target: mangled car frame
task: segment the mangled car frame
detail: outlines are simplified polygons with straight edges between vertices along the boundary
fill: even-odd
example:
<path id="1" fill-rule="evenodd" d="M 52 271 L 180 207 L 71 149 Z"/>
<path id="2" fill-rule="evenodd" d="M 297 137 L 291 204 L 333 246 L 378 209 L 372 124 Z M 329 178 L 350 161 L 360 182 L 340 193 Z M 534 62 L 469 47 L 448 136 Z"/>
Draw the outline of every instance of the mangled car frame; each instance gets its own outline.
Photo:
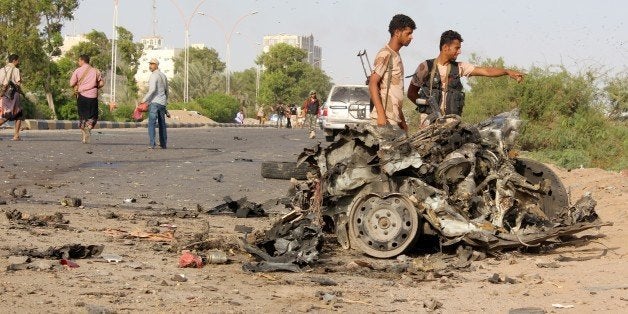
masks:
<path id="1" fill-rule="evenodd" d="M 511 148 L 520 122 L 517 111 L 499 115 L 477 125 L 463 124 L 458 116 L 446 116 L 428 127 L 407 137 L 392 129 L 361 125 L 348 128 L 340 134 L 334 142 L 324 149 L 319 146 L 303 151 L 298 161 L 313 164 L 318 173 L 296 184 L 293 206 L 301 211 L 318 213 L 327 228 L 332 228 L 343 248 L 355 248 L 373 257 L 386 258 L 398 255 L 421 240 L 424 234 L 438 235 L 442 246 L 464 243 L 488 252 L 552 242 L 562 237 L 602 225 L 595 212 L 595 202 L 588 194 L 570 206 L 569 197 L 559 178 L 547 166 L 533 160 L 513 157 Z"/>

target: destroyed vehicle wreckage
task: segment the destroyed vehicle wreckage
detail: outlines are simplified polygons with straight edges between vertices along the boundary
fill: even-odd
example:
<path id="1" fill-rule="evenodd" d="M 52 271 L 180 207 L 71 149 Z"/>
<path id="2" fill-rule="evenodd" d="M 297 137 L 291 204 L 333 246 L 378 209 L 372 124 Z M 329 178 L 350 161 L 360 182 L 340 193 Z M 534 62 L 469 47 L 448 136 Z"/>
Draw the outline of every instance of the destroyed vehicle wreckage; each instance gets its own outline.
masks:
<path id="1" fill-rule="evenodd" d="M 509 156 L 520 121 L 516 110 L 495 117 L 477 125 L 463 124 L 458 116 L 447 116 L 408 137 L 393 129 L 361 125 L 348 128 L 339 135 L 337 140 L 324 149 L 319 146 L 304 151 L 299 157 L 299 162 L 308 162 L 319 170 L 309 180 L 296 182 L 292 207 L 305 212 L 316 213 L 335 234 L 342 247 L 357 249 L 373 257 L 384 258 L 395 257 L 419 241 L 424 233 L 438 236 L 442 246 L 464 243 L 488 252 L 560 241 L 559 237 L 610 224 L 600 222 L 595 211 L 595 202 L 588 194 L 571 206 L 567 192 L 557 176 L 546 166 L 533 160 Z"/>

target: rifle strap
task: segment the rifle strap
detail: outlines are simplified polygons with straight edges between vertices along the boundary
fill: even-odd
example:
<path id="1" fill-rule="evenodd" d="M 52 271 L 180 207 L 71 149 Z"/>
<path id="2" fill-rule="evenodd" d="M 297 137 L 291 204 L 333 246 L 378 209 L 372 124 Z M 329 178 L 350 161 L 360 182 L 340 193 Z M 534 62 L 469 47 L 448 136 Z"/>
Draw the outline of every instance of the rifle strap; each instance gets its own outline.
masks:
<path id="1" fill-rule="evenodd" d="M 429 89 L 430 93 L 432 92 L 433 88 L 434 77 L 435 77 L 437 66 L 436 59 L 432 59 L 431 62 L 431 66 L 429 78 L 430 83 L 429 84 Z M 427 60 L 428 66 L 429 69 L 430 61 L 431 60 Z"/>
<path id="2" fill-rule="evenodd" d="M 82 91 L 79 91 L 79 87 L 84 79 L 85 79 L 87 75 L 91 70 L 92 68 L 88 66 L 88 69 L 87 69 L 83 72 L 76 85 L 75 84 L 77 93 L 79 93 Z"/>
<path id="3" fill-rule="evenodd" d="M 384 104 L 384 110 L 386 114 L 387 109 L 387 105 L 390 87 L 390 86 L 392 79 L 392 74 L 393 66 L 392 62 L 393 56 L 393 52 L 394 51 L 390 50 L 391 52 L 390 56 L 388 60 L 387 70 L 388 74 L 387 81 L 387 87 L 385 99 Z"/>

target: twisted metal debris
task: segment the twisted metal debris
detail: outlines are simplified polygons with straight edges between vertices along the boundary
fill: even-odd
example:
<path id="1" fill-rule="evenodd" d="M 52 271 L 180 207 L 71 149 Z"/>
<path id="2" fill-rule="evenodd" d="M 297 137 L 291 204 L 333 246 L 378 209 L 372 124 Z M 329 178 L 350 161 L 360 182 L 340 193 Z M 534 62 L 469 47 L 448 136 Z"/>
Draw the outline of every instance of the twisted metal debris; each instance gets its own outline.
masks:
<path id="1" fill-rule="evenodd" d="M 450 246 L 462 242 L 489 253 L 513 248 L 533 246 L 562 241 L 559 237 L 610 224 L 600 221 L 595 211 L 596 203 L 588 194 L 570 206 L 569 197 L 559 178 L 546 166 L 536 161 L 514 156 L 512 147 L 520 122 L 517 111 L 504 113 L 477 125 L 463 124 L 458 116 L 447 116 L 408 137 L 392 129 L 361 125 L 351 127 L 342 132 L 334 142 L 324 149 L 320 145 L 302 152 L 298 162 L 308 162 L 319 170 L 310 179 L 296 184 L 292 207 L 302 212 L 320 213 L 327 229 L 332 229 L 343 248 L 354 248 L 374 257 L 386 258 L 398 255 L 421 240 L 424 234 L 438 235 L 442 246 Z"/>

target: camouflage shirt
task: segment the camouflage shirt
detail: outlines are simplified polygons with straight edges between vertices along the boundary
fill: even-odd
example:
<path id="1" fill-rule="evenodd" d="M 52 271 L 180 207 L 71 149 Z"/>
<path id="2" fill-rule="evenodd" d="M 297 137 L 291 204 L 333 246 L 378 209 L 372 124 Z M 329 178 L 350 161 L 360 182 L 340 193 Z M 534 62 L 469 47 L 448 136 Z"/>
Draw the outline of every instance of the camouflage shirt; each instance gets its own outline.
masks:
<path id="1" fill-rule="evenodd" d="M 401 118 L 400 114 L 404 97 L 404 70 L 402 60 L 399 54 L 387 45 L 379 51 L 375 58 L 373 72 L 378 74 L 381 78 L 379 91 L 386 114 L 388 122 L 393 125 L 397 125 L 401 122 Z M 388 64 L 392 56 L 392 75 L 390 79 L 390 87 L 388 87 L 389 77 Z M 377 112 L 374 107 L 371 115 L 372 123 L 376 124 Z"/>

